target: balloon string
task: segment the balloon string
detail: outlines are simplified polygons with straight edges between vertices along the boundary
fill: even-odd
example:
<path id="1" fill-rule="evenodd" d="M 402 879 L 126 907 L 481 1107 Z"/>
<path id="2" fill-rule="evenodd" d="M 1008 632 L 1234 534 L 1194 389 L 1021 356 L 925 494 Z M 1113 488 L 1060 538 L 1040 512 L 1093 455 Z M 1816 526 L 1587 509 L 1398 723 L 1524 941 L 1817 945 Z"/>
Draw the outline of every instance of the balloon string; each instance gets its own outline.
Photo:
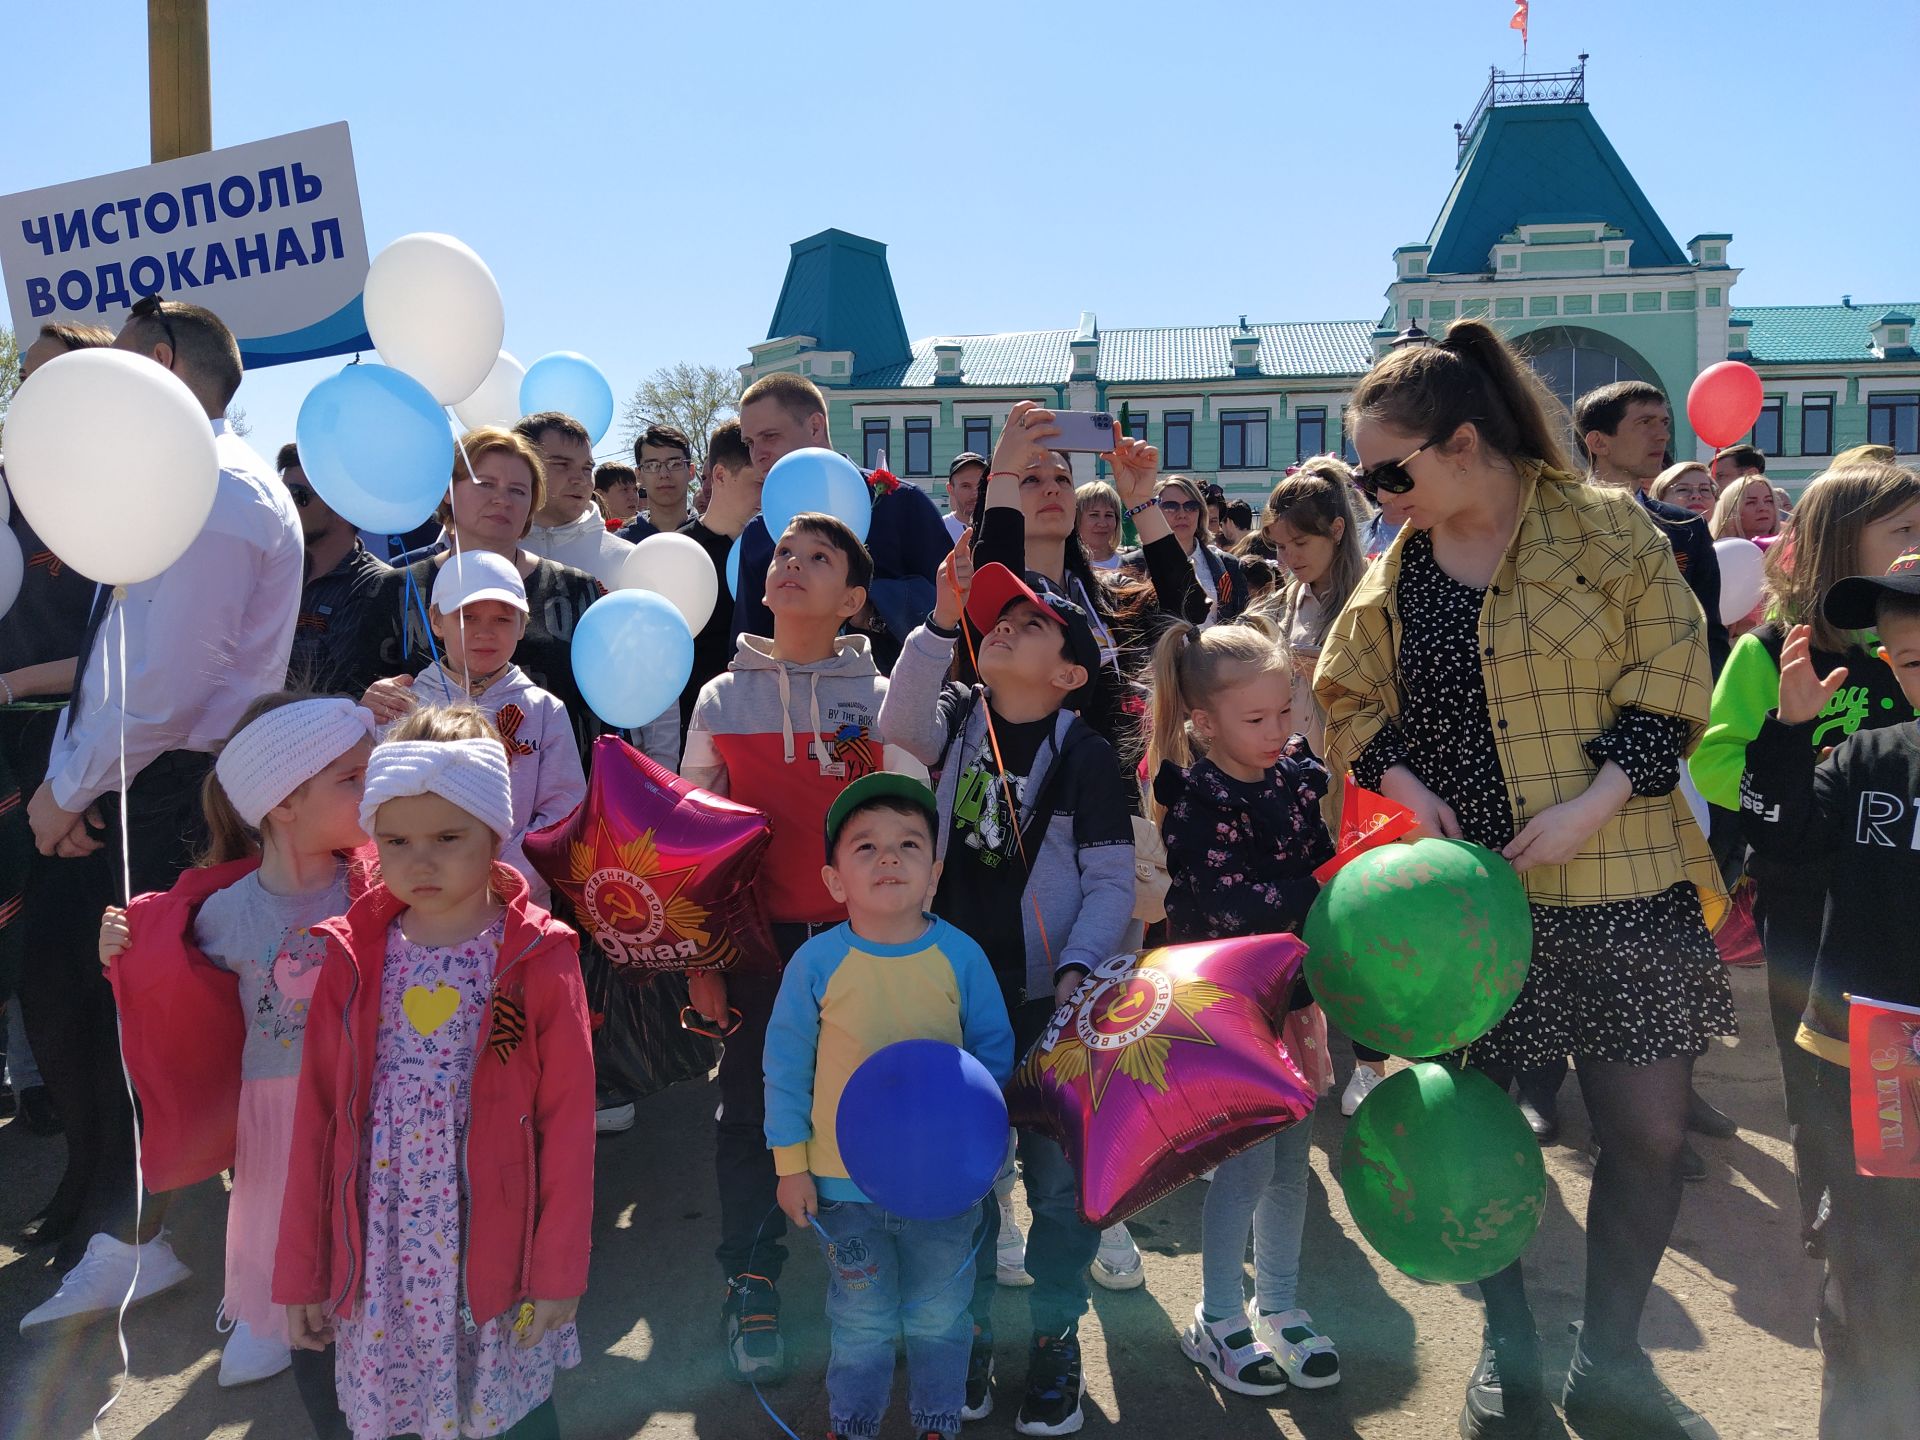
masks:
<path id="1" fill-rule="evenodd" d="M 441 660 L 428 618 L 425 594 L 415 583 L 411 565 L 403 568 L 405 594 L 403 598 L 403 622 L 409 604 L 419 615 L 423 626 L 430 655 L 437 665 Z M 403 661 L 410 653 L 410 645 L 407 639 L 407 626 L 404 622 L 402 627 L 403 649 Z"/>
<path id="2" fill-rule="evenodd" d="M 461 550 L 453 512 L 454 502 L 454 480 L 450 477 L 448 485 L 448 522 L 446 528 L 454 564 L 458 567 Z M 446 412 L 454 424 L 456 445 L 467 473 L 470 483 L 478 484 L 477 477 L 464 446 L 464 438 L 459 431 L 459 419 L 449 406 Z M 466 637 L 463 605 L 457 610 L 457 620 L 462 642 L 462 683 L 467 695 L 471 697 L 471 676 L 466 657 Z"/>
<path id="3" fill-rule="evenodd" d="M 990 704 L 985 707 L 986 733 L 996 765 L 1017 847 L 1029 876 L 1034 868 L 1025 850 L 1019 810 L 1003 758 Z M 950 585 L 960 609 L 960 629 L 974 674 L 979 675 L 978 657 L 965 611 L 965 596 L 960 588 L 957 575 L 949 566 L 948 572 Z M 1057 967 L 1036 893 L 1030 897 L 1051 977 Z"/>

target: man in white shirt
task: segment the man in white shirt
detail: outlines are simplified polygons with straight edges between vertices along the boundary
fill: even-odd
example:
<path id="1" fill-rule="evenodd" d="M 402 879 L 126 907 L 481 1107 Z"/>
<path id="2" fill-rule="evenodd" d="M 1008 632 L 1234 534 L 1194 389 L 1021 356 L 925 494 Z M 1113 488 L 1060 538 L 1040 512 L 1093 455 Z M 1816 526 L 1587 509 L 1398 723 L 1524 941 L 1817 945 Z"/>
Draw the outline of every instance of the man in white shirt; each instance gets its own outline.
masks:
<path id="1" fill-rule="evenodd" d="M 243 375 L 238 345 L 220 318 L 200 307 L 150 296 L 135 305 L 115 347 L 149 357 L 185 381 L 213 423 L 221 474 L 206 525 L 178 561 L 154 578 L 126 588 L 114 616 L 107 593 L 97 594 L 73 701 L 55 735 L 46 777 L 29 804 L 28 816 L 40 854 L 79 859 L 105 846 L 120 870 L 118 809 L 124 785 L 132 893 L 168 889 L 190 863 L 206 837 L 199 795 L 216 747 L 226 740 L 254 699 L 283 688 L 302 594 L 304 553 L 298 512 L 268 463 L 227 426 L 224 416 Z M 93 1233 L 85 1251 L 55 1297 L 23 1319 L 22 1327 L 113 1311 L 132 1278 L 132 1117 L 123 1114 L 99 1131 L 100 1154 L 68 1247 Z M 156 1215 L 141 1247 L 138 1300 L 186 1279 L 187 1273 L 159 1232 Z M 118 1087 L 119 1061 L 112 1027 L 94 1035 L 94 1069 Z M 77 968 L 100 977 L 90 953 Z M 63 903 L 59 894 L 42 894 L 34 903 Z M 125 781 L 120 766 L 124 726 Z"/>
<path id="2" fill-rule="evenodd" d="M 533 527 L 521 546 L 535 555 L 591 573 L 609 592 L 619 587 L 621 567 L 633 544 L 610 533 L 593 501 L 594 479 L 591 447 L 587 432 L 579 422 L 560 412 L 543 412 L 520 419 L 514 429 L 542 453 L 548 503 L 535 515 Z"/>

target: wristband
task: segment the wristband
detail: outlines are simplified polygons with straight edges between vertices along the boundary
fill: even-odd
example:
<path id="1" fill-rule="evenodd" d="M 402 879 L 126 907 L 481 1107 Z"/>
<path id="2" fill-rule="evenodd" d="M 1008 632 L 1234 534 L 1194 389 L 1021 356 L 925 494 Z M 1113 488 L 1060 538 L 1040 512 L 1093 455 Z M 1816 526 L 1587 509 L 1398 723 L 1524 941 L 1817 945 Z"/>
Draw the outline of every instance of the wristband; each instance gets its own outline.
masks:
<path id="1" fill-rule="evenodd" d="M 989 483 L 996 478 L 1003 477 L 1012 478 L 1018 480 L 1022 478 L 1018 472 L 1007 470 L 1000 470 L 998 471 L 991 471 L 987 477 Z"/>
<path id="2" fill-rule="evenodd" d="M 1157 497 L 1152 497 L 1124 511 L 1122 517 L 1129 520 L 1157 505 Z"/>
<path id="3" fill-rule="evenodd" d="M 943 626 L 938 622 L 933 613 L 930 612 L 925 622 L 925 627 L 930 633 L 938 638 L 948 641 L 953 641 L 959 639 L 960 631 L 958 627 L 950 629 Z"/>

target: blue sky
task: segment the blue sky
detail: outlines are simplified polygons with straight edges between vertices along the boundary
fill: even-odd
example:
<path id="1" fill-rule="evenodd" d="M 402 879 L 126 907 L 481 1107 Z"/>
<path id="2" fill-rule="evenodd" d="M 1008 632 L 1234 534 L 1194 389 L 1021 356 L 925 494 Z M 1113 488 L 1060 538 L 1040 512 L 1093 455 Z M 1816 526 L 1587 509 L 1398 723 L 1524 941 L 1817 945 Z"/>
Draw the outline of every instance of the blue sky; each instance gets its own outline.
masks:
<path id="1" fill-rule="evenodd" d="M 507 347 L 524 361 L 563 347 L 593 356 L 622 397 L 653 368 L 680 360 L 735 366 L 766 333 L 792 241 L 832 225 L 885 241 L 910 335 L 1069 326 L 1088 308 L 1107 326 L 1376 317 L 1396 245 L 1423 240 L 1453 176 L 1453 122 L 1467 118 L 1493 65 L 1519 67 L 1510 0 L 1210 3 L 822 3 L 431 0 L 212 0 L 213 142 L 221 147 L 345 118 L 352 125 L 369 249 L 415 229 L 456 233 L 490 262 L 506 297 Z M 1730 230 L 1742 304 L 1920 300 L 1920 265 L 1911 242 L 1910 62 L 1920 54 L 1920 7 L 1907 0 L 1858 0 L 1829 27 L 1786 4 L 1534 0 L 1530 69 L 1562 69 L 1587 50 L 1592 110 L 1676 237 Z M 148 158 L 144 7 L 133 0 L 2 1 L 12 106 L 0 192 L 138 166 Z M 263 451 L 290 437 L 301 397 L 338 365 L 330 360 L 252 372 L 240 395 Z"/>

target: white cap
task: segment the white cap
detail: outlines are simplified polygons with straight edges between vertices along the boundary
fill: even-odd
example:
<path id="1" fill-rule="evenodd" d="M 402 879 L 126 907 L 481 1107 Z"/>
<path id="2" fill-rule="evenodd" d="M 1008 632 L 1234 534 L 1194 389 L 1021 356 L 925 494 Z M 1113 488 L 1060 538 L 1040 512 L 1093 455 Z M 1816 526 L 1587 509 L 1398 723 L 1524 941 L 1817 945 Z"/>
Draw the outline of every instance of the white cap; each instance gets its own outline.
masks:
<path id="1" fill-rule="evenodd" d="M 530 613 L 523 582 L 514 563 L 490 551 L 465 550 L 452 555 L 441 567 L 432 589 L 432 607 L 443 615 L 452 615 L 467 605 L 485 600 L 502 601 L 524 613 Z"/>

